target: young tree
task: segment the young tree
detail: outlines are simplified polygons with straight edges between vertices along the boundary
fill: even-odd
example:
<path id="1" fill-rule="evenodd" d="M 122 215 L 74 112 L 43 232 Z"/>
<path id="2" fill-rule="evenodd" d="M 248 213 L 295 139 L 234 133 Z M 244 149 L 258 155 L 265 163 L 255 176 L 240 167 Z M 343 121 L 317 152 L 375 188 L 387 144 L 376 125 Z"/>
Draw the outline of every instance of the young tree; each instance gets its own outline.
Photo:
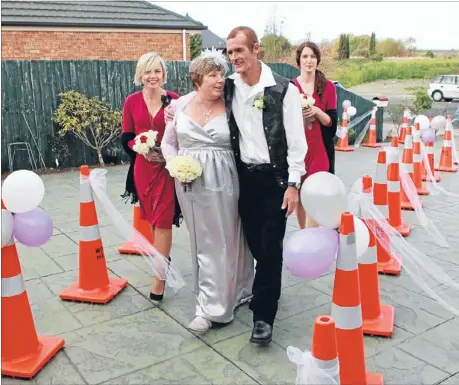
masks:
<path id="1" fill-rule="evenodd" d="M 201 54 L 202 50 L 202 38 L 200 33 L 197 33 L 190 36 L 190 52 L 191 60 L 192 60 Z"/>
<path id="2" fill-rule="evenodd" d="M 53 120 L 61 127 L 57 134 L 63 136 L 69 132 L 73 134 L 77 137 L 85 144 L 96 151 L 100 165 L 104 168 L 105 164 L 102 155 L 102 149 L 121 136 L 122 113 L 118 110 L 112 110 L 108 104 L 95 97 L 90 99 L 84 95 L 72 90 L 65 93 L 60 94 L 62 101 L 53 116 Z"/>
<path id="3" fill-rule="evenodd" d="M 345 35 L 343 34 L 341 34 L 339 40 L 338 56 L 339 60 L 343 60 L 346 58 L 345 55 Z"/>
<path id="4" fill-rule="evenodd" d="M 371 35 L 370 42 L 370 48 L 369 46 L 370 55 L 372 55 L 376 53 L 376 39 L 374 31 Z"/>

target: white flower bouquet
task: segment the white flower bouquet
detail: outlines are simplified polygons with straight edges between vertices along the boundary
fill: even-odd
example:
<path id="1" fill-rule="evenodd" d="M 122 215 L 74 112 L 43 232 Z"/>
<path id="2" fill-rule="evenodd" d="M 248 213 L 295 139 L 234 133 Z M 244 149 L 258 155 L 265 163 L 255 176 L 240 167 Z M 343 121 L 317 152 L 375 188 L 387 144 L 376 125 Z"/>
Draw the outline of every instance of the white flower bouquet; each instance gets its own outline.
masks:
<path id="1" fill-rule="evenodd" d="M 202 168 L 200 164 L 192 157 L 188 155 L 184 155 L 182 156 L 175 156 L 167 163 L 166 167 L 169 171 L 170 175 L 175 178 L 184 185 L 185 191 L 190 187 L 191 183 L 202 175 Z"/>
<path id="2" fill-rule="evenodd" d="M 302 94 L 300 94 L 300 97 L 301 105 L 303 109 L 312 107 L 315 103 L 315 99 L 312 97 L 308 95 Z"/>
<path id="3" fill-rule="evenodd" d="M 134 140 L 135 140 L 135 145 L 134 143 L 133 149 L 135 152 L 145 156 L 149 154 L 152 150 L 154 151 L 158 149 L 157 139 L 158 133 L 157 131 L 150 130 L 136 136 Z"/>
<path id="4" fill-rule="evenodd" d="M 303 94 L 300 94 L 300 100 L 302 109 L 307 109 L 312 107 L 315 103 L 315 99 L 311 96 Z M 312 124 L 310 121 L 307 125 L 307 129 L 312 129 Z"/>

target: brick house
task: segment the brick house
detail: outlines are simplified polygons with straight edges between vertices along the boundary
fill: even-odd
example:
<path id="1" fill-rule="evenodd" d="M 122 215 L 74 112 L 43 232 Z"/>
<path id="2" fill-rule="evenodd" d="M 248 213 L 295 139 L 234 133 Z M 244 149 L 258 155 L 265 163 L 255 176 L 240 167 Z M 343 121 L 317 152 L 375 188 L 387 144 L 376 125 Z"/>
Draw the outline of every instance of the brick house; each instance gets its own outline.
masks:
<path id="1" fill-rule="evenodd" d="M 137 60 L 143 53 L 154 50 L 167 60 L 173 61 L 190 60 L 190 35 L 208 29 L 203 24 L 155 5 L 147 1 L 137 0 L 90 1 L 76 0 L 72 1 L 14 0 L 2 0 L 2 60 Z"/>

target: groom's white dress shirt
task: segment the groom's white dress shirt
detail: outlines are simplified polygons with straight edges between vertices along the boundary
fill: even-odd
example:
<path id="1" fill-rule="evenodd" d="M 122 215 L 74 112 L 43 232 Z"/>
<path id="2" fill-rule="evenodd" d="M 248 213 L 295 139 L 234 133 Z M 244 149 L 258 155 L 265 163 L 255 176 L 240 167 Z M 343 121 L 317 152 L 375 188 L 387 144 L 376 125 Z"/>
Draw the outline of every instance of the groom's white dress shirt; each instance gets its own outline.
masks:
<path id="1" fill-rule="evenodd" d="M 263 110 L 253 106 L 254 100 L 259 96 L 264 94 L 264 88 L 276 85 L 271 69 L 261 62 L 262 69 L 259 82 L 253 86 L 248 86 L 236 72 L 229 77 L 234 79 L 235 88 L 232 105 L 232 109 L 240 134 L 240 149 L 242 162 L 249 164 L 255 164 L 270 163 L 269 149 L 264 132 L 263 119 Z M 288 164 L 289 182 L 299 183 L 302 175 L 306 174 L 304 162 L 307 150 L 307 145 L 305 135 L 299 91 L 293 84 L 289 84 L 283 103 L 283 120 L 286 136 L 288 149 L 287 160 Z"/>

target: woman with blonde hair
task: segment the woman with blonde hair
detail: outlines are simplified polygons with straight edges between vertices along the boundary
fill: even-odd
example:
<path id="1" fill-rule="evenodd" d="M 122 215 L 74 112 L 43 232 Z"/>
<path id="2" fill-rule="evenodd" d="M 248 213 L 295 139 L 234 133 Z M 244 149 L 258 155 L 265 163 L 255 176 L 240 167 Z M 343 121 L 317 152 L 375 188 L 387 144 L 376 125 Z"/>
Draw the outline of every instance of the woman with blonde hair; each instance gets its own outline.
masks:
<path id="1" fill-rule="evenodd" d="M 137 64 L 134 79 L 134 83 L 138 86 L 142 85 L 143 89 L 128 96 L 125 101 L 123 112 L 122 135 L 121 140 L 124 148 L 131 158 L 131 163 L 126 182 L 126 191 L 123 195 L 124 198 L 131 198 L 131 203 L 139 202 L 143 219 L 149 222 L 157 250 L 162 254 L 169 257 L 172 244 L 172 226 L 174 222 L 178 226 L 177 220 L 174 216 L 176 208 L 175 199 L 174 182 L 165 168 L 165 162 L 159 148 L 155 151 L 151 151 L 146 155 L 142 155 L 134 151 L 135 137 L 140 134 L 152 130 L 158 132 L 157 141 L 161 142 L 165 131 L 164 109 L 172 99 L 177 99 L 178 95 L 162 88 L 167 79 L 167 73 L 166 66 L 162 58 L 155 52 L 148 52 L 140 57 Z M 153 281 L 150 299 L 155 302 L 163 300 L 165 281 L 155 277 Z"/>
<path id="2" fill-rule="evenodd" d="M 197 302 L 194 320 L 187 327 L 196 332 L 205 333 L 215 323 L 225 324 L 233 320 L 235 308 L 250 299 L 254 273 L 253 260 L 244 237 L 238 208 L 239 190 L 239 183 L 235 160 L 230 140 L 230 134 L 223 95 L 227 66 L 225 58 L 219 52 L 205 52 L 190 63 L 190 76 L 196 91 L 189 94 L 172 103 L 171 106 L 175 111 L 173 120 L 168 123 L 162 146 L 164 157 L 168 163 L 177 155 L 189 155 L 201 165 L 202 175 L 192 182 L 190 188 L 185 188 L 176 180 L 177 195 L 190 236 L 193 273 Z"/>

